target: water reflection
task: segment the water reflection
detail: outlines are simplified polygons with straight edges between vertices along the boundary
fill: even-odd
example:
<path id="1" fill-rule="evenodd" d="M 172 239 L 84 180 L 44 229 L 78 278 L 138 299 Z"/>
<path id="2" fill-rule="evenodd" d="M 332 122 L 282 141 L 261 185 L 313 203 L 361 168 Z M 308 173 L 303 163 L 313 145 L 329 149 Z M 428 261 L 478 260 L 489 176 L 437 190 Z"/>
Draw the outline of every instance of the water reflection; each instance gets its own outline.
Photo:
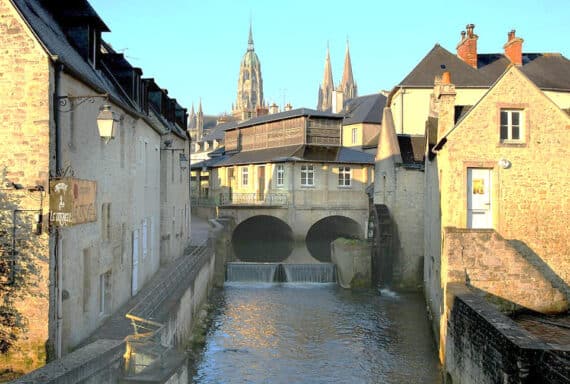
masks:
<path id="1" fill-rule="evenodd" d="M 299 285 L 291 284 L 269 285 L 233 284 L 216 293 L 214 298 L 217 307 L 205 347 L 195 367 L 194 383 L 440 383 L 439 367 L 424 310 L 424 304 L 421 296 L 409 295 L 379 296 L 375 291 L 355 292 L 343 290 L 334 285 Z"/>

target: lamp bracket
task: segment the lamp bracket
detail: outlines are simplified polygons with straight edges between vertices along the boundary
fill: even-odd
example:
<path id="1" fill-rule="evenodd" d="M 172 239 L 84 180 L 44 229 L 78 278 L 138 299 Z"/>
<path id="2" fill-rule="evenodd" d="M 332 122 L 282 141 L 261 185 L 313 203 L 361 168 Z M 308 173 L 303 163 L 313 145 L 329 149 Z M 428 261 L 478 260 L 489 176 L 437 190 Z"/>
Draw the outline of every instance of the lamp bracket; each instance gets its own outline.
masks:
<path id="1" fill-rule="evenodd" d="M 57 109 L 62 112 L 68 112 L 72 111 L 80 105 L 86 102 L 93 103 L 98 98 L 108 99 L 109 95 L 107 93 L 103 94 L 83 95 L 74 96 L 66 95 L 60 96 L 56 96 Z"/>

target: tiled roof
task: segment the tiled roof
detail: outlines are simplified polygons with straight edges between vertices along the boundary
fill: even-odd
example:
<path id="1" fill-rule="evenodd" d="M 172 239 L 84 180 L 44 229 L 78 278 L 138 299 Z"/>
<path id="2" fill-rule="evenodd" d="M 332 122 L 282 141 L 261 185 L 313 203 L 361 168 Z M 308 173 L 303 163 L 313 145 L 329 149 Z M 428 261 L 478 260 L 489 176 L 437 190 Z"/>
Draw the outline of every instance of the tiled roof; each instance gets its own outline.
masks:
<path id="1" fill-rule="evenodd" d="M 376 123 L 381 124 L 382 120 L 382 112 L 386 102 L 386 97 L 379 93 L 354 98 L 346 101 L 343 111 L 344 117 L 343 125 L 348 125 L 362 123 Z"/>
<path id="2" fill-rule="evenodd" d="M 451 81 L 458 87 L 490 87 L 505 71 L 507 67 L 511 64 L 510 60 L 500 53 L 484 54 L 478 54 L 478 69 L 473 68 L 437 43 L 406 77 L 400 82 L 399 86 L 406 87 L 433 87 L 435 75 L 441 75 L 443 71 L 449 71 L 451 75 Z M 554 53 L 523 53 L 523 63 L 520 68 L 524 74 L 541 89 L 546 89 L 570 91 L 570 61 L 560 54 Z"/>
<path id="3" fill-rule="evenodd" d="M 329 147 L 302 145 L 289 146 L 249 151 L 239 152 L 215 164 L 215 166 L 222 166 L 248 164 L 270 163 L 291 161 L 306 162 L 341 163 L 354 164 L 374 164 L 374 155 L 344 147 Z"/>

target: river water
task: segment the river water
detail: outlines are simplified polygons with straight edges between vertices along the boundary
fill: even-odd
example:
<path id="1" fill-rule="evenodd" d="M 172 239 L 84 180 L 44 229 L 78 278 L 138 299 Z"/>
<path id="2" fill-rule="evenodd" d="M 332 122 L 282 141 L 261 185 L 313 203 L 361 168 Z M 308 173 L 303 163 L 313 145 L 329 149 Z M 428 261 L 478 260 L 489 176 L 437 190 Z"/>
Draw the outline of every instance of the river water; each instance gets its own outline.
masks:
<path id="1" fill-rule="evenodd" d="M 351 383 L 424 384 L 441 383 L 440 368 L 425 310 L 423 298 L 418 294 L 402 294 L 385 291 L 380 295 L 376 290 L 362 291 L 343 290 L 335 284 L 297 284 L 228 283 L 213 295 L 213 318 L 204 349 L 197 357 L 190 383 Z"/>

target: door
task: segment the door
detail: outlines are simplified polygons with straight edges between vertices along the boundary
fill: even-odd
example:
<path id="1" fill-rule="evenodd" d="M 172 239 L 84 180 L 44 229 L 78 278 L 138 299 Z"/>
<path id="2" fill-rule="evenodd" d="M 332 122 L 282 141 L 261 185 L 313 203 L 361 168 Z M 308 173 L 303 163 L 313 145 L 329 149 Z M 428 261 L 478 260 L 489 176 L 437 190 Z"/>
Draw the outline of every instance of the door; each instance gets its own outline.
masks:
<path id="1" fill-rule="evenodd" d="M 260 201 L 264 200 L 265 186 L 265 166 L 259 166 L 258 169 L 258 200 Z"/>
<path id="2" fill-rule="evenodd" d="M 468 168 L 467 173 L 468 180 L 467 203 L 467 224 L 468 228 L 493 228 L 492 215 L 492 200 L 491 169 L 472 168 Z"/>
<path id="3" fill-rule="evenodd" d="M 139 254 L 139 230 L 133 231 L 132 244 L 132 278 L 131 293 L 133 297 L 138 291 L 138 276 Z"/>

